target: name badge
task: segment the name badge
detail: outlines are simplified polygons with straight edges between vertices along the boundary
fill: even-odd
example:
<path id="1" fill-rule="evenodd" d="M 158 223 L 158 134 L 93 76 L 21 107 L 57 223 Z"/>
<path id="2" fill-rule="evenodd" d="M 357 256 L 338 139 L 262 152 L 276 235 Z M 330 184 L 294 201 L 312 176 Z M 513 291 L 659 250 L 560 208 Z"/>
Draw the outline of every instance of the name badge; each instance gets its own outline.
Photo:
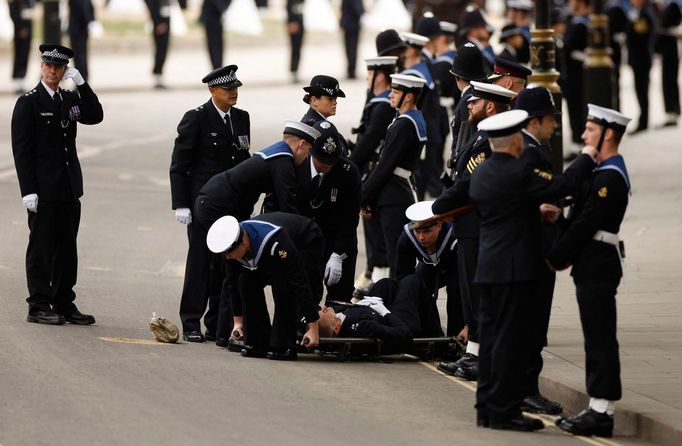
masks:
<path id="1" fill-rule="evenodd" d="M 209 134 L 213 137 L 216 137 L 217 135 L 217 133 L 213 132 L 212 132 Z"/>
<path id="2" fill-rule="evenodd" d="M 43 116 L 53 116 L 55 115 L 51 112 L 41 112 L 40 115 Z"/>
<path id="3" fill-rule="evenodd" d="M 238 138 L 239 143 L 242 150 L 249 150 L 249 139 L 248 135 L 239 135 Z"/>

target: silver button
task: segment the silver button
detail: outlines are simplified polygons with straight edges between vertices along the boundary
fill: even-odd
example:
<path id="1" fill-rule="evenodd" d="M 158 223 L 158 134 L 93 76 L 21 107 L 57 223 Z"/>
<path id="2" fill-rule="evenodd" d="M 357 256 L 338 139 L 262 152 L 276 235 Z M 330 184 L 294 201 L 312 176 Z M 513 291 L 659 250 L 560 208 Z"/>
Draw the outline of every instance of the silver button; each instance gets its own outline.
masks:
<path id="1" fill-rule="evenodd" d="M 68 152 L 68 148 L 64 147 L 66 148 L 64 148 L 65 152 Z"/>
<path id="2" fill-rule="evenodd" d="M 67 135 L 66 133 L 63 134 L 65 138 Z"/>
<path id="3" fill-rule="evenodd" d="M 66 165 L 67 166 L 69 166 L 69 162 L 67 160 Z"/>

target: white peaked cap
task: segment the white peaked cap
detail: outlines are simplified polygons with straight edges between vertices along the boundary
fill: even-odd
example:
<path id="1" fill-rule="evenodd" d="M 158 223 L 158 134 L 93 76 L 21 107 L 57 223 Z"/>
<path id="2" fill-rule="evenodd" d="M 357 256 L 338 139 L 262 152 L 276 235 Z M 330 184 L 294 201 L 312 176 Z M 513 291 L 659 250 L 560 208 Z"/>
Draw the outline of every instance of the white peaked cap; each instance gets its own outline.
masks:
<path id="1" fill-rule="evenodd" d="M 406 209 L 405 214 L 408 219 L 413 222 L 418 222 L 426 220 L 434 216 L 432 209 L 433 200 L 428 201 L 423 201 L 415 203 L 411 205 Z"/>
<path id="2" fill-rule="evenodd" d="M 241 229 L 237 219 L 232 216 L 223 216 L 212 224 L 208 232 L 206 240 L 209 250 L 214 253 L 223 253 L 232 247 L 240 238 Z"/>
<path id="3" fill-rule="evenodd" d="M 529 115 L 525 110 L 513 110 L 497 114 L 483 120 L 478 125 L 478 129 L 486 131 L 490 137 L 500 137 L 509 135 L 520 131 L 524 127 Z"/>
<path id="4" fill-rule="evenodd" d="M 409 88 L 421 88 L 425 85 L 426 81 L 424 79 L 414 76 L 410 75 L 396 74 L 391 74 L 392 84 L 395 84 Z"/>
<path id="5" fill-rule="evenodd" d="M 588 106 L 588 120 L 603 125 L 620 127 L 625 128 L 632 119 L 627 117 L 615 110 L 589 103 Z"/>
<path id="6" fill-rule="evenodd" d="M 400 32 L 400 36 L 404 41 L 410 45 L 425 46 L 429 42 L 429 38 L 415 33 L 407 32 Z"/>

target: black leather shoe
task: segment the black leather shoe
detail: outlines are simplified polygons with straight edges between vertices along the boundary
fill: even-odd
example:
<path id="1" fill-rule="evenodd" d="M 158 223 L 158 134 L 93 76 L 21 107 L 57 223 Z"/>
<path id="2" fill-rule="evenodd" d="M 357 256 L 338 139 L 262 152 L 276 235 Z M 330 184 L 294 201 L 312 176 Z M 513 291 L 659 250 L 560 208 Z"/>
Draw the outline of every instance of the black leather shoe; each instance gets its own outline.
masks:
<path id="1" fill-rule="evenodd" d="M 65 322 L 65 318 L 51 310 L 30 310 L 26 318 L 27 322 L 31 322 L 35 323 L 53 325 L 63 325 Z"/>
<path id="2" fill-rule="evenodd" d="M 205 340 L 210 342 L 217 341 L 216 335 L 215 333 L 208 330 L 206 330 L 204 336 Z"/>
<path id="3" fill-rule="evenodd" d="M 267 357 L 268 353 L 266 348 L 250 346 L 248 345 L 244 345 L 241 350 L 241 356 L 246 357 L 259 358 L 263 358 Z"/>
<path id="4" fill-rule="evenodd" d="M 228 346 L 228 339 L 223 337 L 220 337 L 215 339 L 216 346 L 225 348 L 226 347 Z"/>
<path id="5" fill-rule="evenodd" d="M 96 323 L 94 316 L 86 314 L 82 314 L 81 312 L 75 309 L 68 313 L 59 313 L 64 317 L 65 321 L 72 324 L 81 325 L 91 325 Z"/>
<path id="6" fill-rule="evenodd" d="M 438 364 L 437 369 L 449 375 L 454 376 L 459 367 L 457 365 L 457 361 L 442 361 Z"/>
<path id="7" fill-rule="evenodd" d="M 589 436 L 593 435 L 608 438 L 612 437 L 613 429 L 613 417 L 604 413 L 600 413 L 590 408 L 584 410 L 577 415 L 572 417 L 561 417 L 554 422 L 562 430 L 577 435 Z"/>
<path id="8" fill-rule="evenodd" d="M 630 135 L 635 135 L 646 131 L 647 129 L 646 127 L 642 127 L 638 126 L 636 129 L 628 133 Z"/>
<path id="9" fill-rule="evenodd" d="M 487 428 L 490 427 L 490 422 L 488 414 L 485 412 L 477 412 L 477 426 L 479 427 L 483 427 Z"/>
<path id="10" fill-rule="evenodd" d="M 531 413 L 553 415 L 560 415 L 563 411 L 562 405 L 557 402 L 552 401 L 539 394 L 535 395 L 532 395 L 525 398 L 521 405 L 521 410 L 525 412 Z"/>
<path id="11" fill-rule="evenodd" d="M 479 373 L 478 363 L 467 366 L 459 367 L 453 376 L 469 381 L 477 381 Z"/>
<path id="12" fill-rule="evenodd" d="M 290 361 L 297 360 L 297 352 L 295 348 L 287 348 L 289 349 L 277 350 L 272 350 L 267 353 L 267 358 L 273 360 L 285 360 Z"/>
<path id="13" fill-rule="evenodd" d="M 202 343 L 206 341 L 204 337 L 200 331 L 186 331 L 188 332 L 183 332 L 183 339 L 188 342 L 198 343 Z"/>
<path id="14" fill-rule="evenodd" d="M 233 352 L 241 352 L 244 347 L 244 343 L 243 341 L 239 341 L 232 338 L 230 338 L 227 342 L 226 346 L 228 351 Z"/>
<path id="15" fill-rule="evenodd" d="M 502 421 L 490 421 L 490 429 L 507 430 L 529 432 L 539 430 L 544 428 L 544 424 L 542 421 L 522 415 L 518 415 L 517 417 Z"/>

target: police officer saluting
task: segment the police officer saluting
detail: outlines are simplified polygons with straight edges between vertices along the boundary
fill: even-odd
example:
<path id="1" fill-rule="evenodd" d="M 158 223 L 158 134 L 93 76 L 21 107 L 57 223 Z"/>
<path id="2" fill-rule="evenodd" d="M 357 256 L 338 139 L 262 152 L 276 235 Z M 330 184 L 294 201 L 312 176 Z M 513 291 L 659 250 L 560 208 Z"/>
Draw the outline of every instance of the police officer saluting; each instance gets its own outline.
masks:
<path id="1" fill-rule="evenodd" d="M 306 124 L 312 126 L 317 122 L 327 119 L 336 114 L 337 97 L 345 98 L 345 94 L 339 87 L 338 81 L 334 77 L 323 75 L 316 75 L 311 80 L 309 85 L 303 88 L 306 93 L 303 99 L 305 103 L 311 106 L 300 121 Z"/>
<path id="2" fill-rule="evenodd" d="M 396 245 L 403 226 L 407 222 L 403 211 L 411 204 L 415 202 L 415 195 L 411 179 L 411 170 L 415 165 L 427 138 L 425 120 L 416 105 L 425 83 L 423 79 L 413 76 L 398 74 L 393 74 L 389 98 L 392 106 L 398 110 L 399 114 L 388 129 L 377 165 L 363 183 L 361 201 L 365 214 L 369 214 L 379 222 L 386 248 L 389 267 L 394 268 Z"/>
<path id="3" fill-rule="evenodd" d="M 13 112 L 11 124 L 12 149 L 24 207 L 28 210 L 29 241 L 26 257 L 29 311 L 27 318 L 28 322 L 58 325 L 68 322 L 81 325 L 95 324 L 94 316 L 80 313 L 74 303 L 77 272 L 77 248 L 76 241 L 81 215 L 80 198 L 83 194 L 83 180 L 75 142 L 78 122 L 90 125 L 103 121 L 103 110 L 96 95 L 77 70 L 66 66 L 74 55 L 72 50 L 61 45 L 45 44 L 39 46 L 41 53 L 41 80 L 36 87 L 18 99 Z M 78 91 L 59 89 L 61 79 L 72 79 Z"/>
<path id="4" fill-rule="evenodd" d="M 616 331 L 616 304 L 615 297 L 622 273 L 621 259 L 623 254 L 618 234 L 627 206 L 631 185 L 623 157 L 618 153 L 619 145 L 630 119 L 614 110 L 588 104 L 588 116 L 583 139 L 586 144 L 598 148 L 599 167 L 594 171 L 589 187 L 577 195 L 569 219 L 570 225 L 548 256 L 549 265 L 558 270 L 572 265 L 571 274 L 575 283 L 578 304 L 585 342 L 587 392 L 590 397 L 589 407 L 574 417 L 560 418 L 556 421 L 558 427 L 573 434 L 612 437 L 615 402 L 621 398 L 620 364 Z"/>
<path id="5" fill-rule="evenodd" d="M 198 223 L 192 221 L 192 209 L 199 191 L 210 178 L 233 167 L 249 158 L 250 128 L 250 118 L 248 112 L 235 107 L 238 99 L 238 89 L 243 83 L 236 77 L 237 65 L 230 65 L 212 71 L 201 80 L 206 84 L 212 97 L 205 104 L 186 112 L 178 126 L 178 133 L 172 155 L 170 170 L 172 205 L 177 221 L 187 226 L 189 246 L 186 265 L 186 272 L 180 306 L 180 316 L 185 333 L 196 332 L 198 336 L 186 336 L 186 340 L 193 342 L 203 342 L 200 327 L 200 320 L 205 311 L 209 296 L 219 295 L 224 273 L 224 262 L 210 253 L 205 245 L 205 231 Z M 207 339 L 215 341 L 216 331 L 216 304 L 211 309 L 205 319 Z"/>
<path id="6" fill-rule="evenodd" d="M 208 231 L 207 244 L 212 252 L 223 255 L 230 261 L 228 281 L 234 314 L 234 325 L 232 336 L 239 341 L 245 336 L 245 347 L 241 355 L 249 357 L 266 357 L 276 360 L 293 360 L 297 359 L 296 342 L 296 326 L 299 313 L 307 328 L 301 343 L 311 348 L 319 343 L 317 306 L 319 301 L 311 291 L 311 281 L 319 280 L 314 271 L 318 267 L 324 244 L 324 239 L 320 230 L 312 220 L 302 216 L 275 212 L 262 215 L 240 223 L 233 216 L 225 216 L 217 220 Z M 263 289 L 267 284 L 271 284 L 275 306 L 274 319 L 271 327 Z"/>

